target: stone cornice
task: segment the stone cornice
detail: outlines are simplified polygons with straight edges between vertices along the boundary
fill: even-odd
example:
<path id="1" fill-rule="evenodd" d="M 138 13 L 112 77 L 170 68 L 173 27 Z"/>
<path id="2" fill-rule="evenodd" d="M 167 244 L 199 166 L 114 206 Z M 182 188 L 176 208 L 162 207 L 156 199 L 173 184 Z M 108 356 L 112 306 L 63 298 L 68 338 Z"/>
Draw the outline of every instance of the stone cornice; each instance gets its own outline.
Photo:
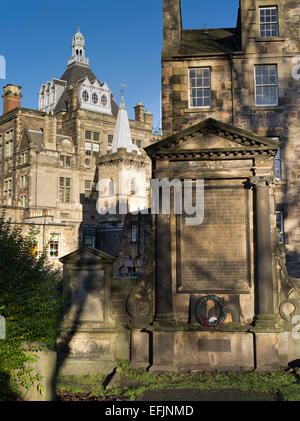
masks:
<path id="1" fill-rule="evenodd" d="M 126 158 L 120 158 L 122 157 L 108 160 L 102 160 L 98 162 L 97 161 L 97 166 L 105 167 L 109 167 L 109 166 L 113 167 L 124 166 L 134 166 L 140 168 L 145 168 L 151 164 L 145 161 L 139 161 L 134 159 Z"/>
<path id="2" fill-rule="evenodd" d="M 115 162 L 119 164 L 122 163 L 128 163 L 132 164 L 135 163 L 139 165 L 143 164 L 146 165 L 150 165 L 150 161 L 148 164 L 147 160 L 149 160 L 148 156 L 146 155 L 144 151 L 141 151 L 141 155 L 138 155 L 136 151 L 132 151 L 131 153 L 127 152 L 127 148 L 120 148 L 119 147 L 118 152 L 113 153 L 110 151 L 105 155 L 98 158 L 97 161 L 97 165 L 102 165 L 108 163 L 113 163 Z"/>
<path id="3" fill-rule="evenodd" d="M 264 157 L 275 157 L 277 151 L 264 148 L 255 148 L 251 150 L 238 148 L 234 149 L 215 149 L 197 150 L 159 151 L 156 153 L 151 154 L 151 158 L 158 159 L 168 158 L 171 160 L 209 160 L 244 159 L 252 159 L 257 156 Z"/>

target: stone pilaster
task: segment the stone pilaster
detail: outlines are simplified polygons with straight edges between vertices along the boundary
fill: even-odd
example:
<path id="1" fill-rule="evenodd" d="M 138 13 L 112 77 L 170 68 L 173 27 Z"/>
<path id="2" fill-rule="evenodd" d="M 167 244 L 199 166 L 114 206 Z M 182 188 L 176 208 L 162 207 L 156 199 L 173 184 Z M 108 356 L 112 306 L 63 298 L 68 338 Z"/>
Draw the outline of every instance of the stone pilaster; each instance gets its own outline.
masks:
<path id="1" fill-rule="evenodd" d="M 256 238 L 256 256 L 257 278 L 257 304 L 256 325 L 257 327 L 268 328 L 275 327 L 275 322 L 273 292 L 272 252 L 270 221 L 270 207 L 269 188 L 272 181 L 271 177 L 258 176 L 250 178 L 250 182 L 254 190 L 255 198 Z"/>
<path id="2" fill-rule="evenodd" d="M 155 289 L 156 305 L 154 325 L 166 325 L 174 323 L 173 306 L 172 279 L 171 254 L 171 236 L 170 215 L 166 215 L 159 213 L 161 214 L 156 215 L 156 229 L 155 236 L 156 250 L 155 254 L 156 264 L 156 282 Z"/>

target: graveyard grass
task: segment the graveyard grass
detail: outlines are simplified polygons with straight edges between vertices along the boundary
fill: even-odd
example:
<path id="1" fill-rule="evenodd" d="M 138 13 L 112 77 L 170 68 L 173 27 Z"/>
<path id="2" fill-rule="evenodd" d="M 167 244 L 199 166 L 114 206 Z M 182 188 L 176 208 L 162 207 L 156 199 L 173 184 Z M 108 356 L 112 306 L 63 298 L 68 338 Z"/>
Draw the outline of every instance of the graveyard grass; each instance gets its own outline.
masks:
<path id="1" fill-rule="evenodd" d="M 247 373 L 237 372 L 222 372 L 218 371 L 214 372 L 171 373 L 155 374 L 150 373 L 144 368 L 135 370 L 129 369 L 128 363 L 120 360 L 118 369 L 111 382 L 107 382 L 107 376 L 102 375 L 74 376 L 58 377 L 57 390 L 58 394 L 65 392 L 70 392 L 74 394 L 84 393 L 91 396 L 98 397 L 109 400 L 116 396 L 118 400 L 131 401 L 135 400 L 141 396 L 146 390 L 154 391 L 176 389 L 196 389 L 204 391 L 232 390 L 244 392 L 249 392 L 249 395 L 258 394 L 264 400 L 293 401 L 300 401 L 300 376 L 294 372 L 285 372 L 281 371 L 268 373 L 252 372 Z"/>

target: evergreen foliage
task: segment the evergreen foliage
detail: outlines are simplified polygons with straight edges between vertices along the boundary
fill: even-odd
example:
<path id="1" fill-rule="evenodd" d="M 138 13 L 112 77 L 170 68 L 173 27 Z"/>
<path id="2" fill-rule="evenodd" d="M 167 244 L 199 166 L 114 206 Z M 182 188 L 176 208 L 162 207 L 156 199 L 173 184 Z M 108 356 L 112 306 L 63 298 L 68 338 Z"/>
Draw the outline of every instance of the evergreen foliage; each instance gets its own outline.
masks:
<path id="1" fill-rule="evenodd" d="M 58 273 L 47 261 L 46 252 L 36 253 L 36 231 L 31 230 L 27 236 L 22 235 L 21 227 L 5 220 L 5 213 L 0 214 L 0 315 L 4 316 L 6 324 L 6 334 L 5 339 L 0 339 L 0 399 L 6 399 L 9 395 L 18 394 L 21 385 L 27 389 L 34 385 L 42 392 L 42 388 L 39 383 L 40 377 L 38 373 L 34 373 L 31 363 L 37 360 L 36 352 L 46 346 L 52 350 L 55 346 L 55 342 L 57 337 L 61 312 L 61 302 L 60 298 L 61 284 Z"/>

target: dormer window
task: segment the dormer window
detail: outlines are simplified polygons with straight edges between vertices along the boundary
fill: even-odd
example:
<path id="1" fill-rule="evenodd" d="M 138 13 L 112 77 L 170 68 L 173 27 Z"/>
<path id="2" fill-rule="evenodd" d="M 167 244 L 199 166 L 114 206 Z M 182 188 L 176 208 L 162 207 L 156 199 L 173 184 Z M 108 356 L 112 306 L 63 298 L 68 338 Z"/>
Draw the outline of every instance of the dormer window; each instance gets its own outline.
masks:
<path id="1" fill-rule="evenodd" d="M 267 38 L 274 37 L 278 37 L 279 35 L 278 20 L 278 11 L 277 7 L 261 7 L 260 9 L 259 7 L 260 29 L 260 37 Z"/>
<path id="2" fill-rule="evenodd" d="M 78 97 L 80 108 L 91 111 L 105 114 L 112 115 L 111 104 L 111 92 L 109 88 L 105 82 L 101 84 L 96 78 L 91 82 L 87 76 L 86 78 L 78 82 Z"/>
<path id="3" fill-rule="evenodd" d="M 98 95 L 95 93 L 93 93 L 92 96 L 92 100 L 94 104 L 97 104 L 98 102 Z"/>
<path id="4" fill-rule="evenodd" d="M 85 102 L 88 102 L 89 99 L 89 95 L 87 91 L 85 89 L 82 94 L 82 97 Z"/>

